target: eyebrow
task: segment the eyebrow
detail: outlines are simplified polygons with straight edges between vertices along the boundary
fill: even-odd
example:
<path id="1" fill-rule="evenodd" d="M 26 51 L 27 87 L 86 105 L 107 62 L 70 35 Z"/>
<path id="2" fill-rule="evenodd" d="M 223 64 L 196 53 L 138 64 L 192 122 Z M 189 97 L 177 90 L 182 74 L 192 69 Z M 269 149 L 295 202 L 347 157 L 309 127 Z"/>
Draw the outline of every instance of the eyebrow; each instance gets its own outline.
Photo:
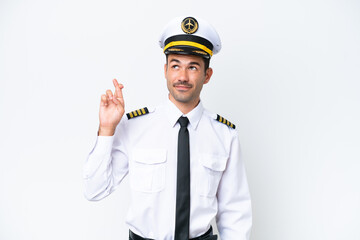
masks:
<path id="1" fill-rule="evenodd" d="M 180 61 L 176 59 L 173 59 L 169 62 L 172 63 L 170 62 L 175 62 L 180 63 Z"/>
<path id="2" fill-rule="evenodd" d="M 196 65 L 200 66 L 200 63 L 198 62 L 191 62 L 187 65 Z M 172 62 L 181 63 L 178 59 L 172 59 L 171 58 L 170 63 Z"/>

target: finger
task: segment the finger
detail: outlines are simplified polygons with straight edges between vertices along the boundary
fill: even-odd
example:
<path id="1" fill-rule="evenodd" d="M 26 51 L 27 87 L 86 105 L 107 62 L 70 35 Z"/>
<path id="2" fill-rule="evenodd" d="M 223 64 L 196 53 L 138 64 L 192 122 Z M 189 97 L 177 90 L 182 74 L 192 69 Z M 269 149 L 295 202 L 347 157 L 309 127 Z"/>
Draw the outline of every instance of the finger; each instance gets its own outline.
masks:
<path id="1" fill-rule="evenodd" d="M 119 85 L 116 79 L 113 79 L 113 84 L 115 88 L 115 92 L 114 95 L 116 97 L 118 97 Z"/>
<path id="2" fill-rule="evenodd" d="M 114 77 L 113 82 L 115 89 L 118 85 L 119 87 L 119 84 L 117 80 L 117 78 L 116 80 Z"/>
<path id="3" fill-rule="evenodd" d="M 106 93 L 107 97 L 111 100 L 113 99 L 113 94 L 111 90 L 107 90 Z"/>
<path id="4" fill-rule="evenodd" d="M 124 108 L 124 99 L 122 98 L 116 98 L 116 99 L 120 105 L 122 105 Z M 115 98 L 114 97 L 114 99 L 115 99 Z"/>
<path id="5" fill-rule="evenodd" d="M 119 105 L 124 105 L 124 100 L 122 98 L 116 97 L 115 94 L 112 100 L 116 105 L 121 104 Z"/>
<path id="6" fill-rule="evenodd" d="M 108 104 L 108 99 L 106 95 L 104 93 L 101 97 L 101 106 L 107 106 Z"/>
<path id="7" fill-rule="evenodd" d="M 121 103 L 119 102 L 119 98 L 116 97 L 116 92 L 111 100 L 116 104 L 117 104 Z"/>
<path id="8" fill-rule="evenodd" d="M 123 85 L 118 83 L 116 79 L 113 79 L 113 83 L 115 87 L 115 97 L 118 98 L 123 98 L 122 92 L 122 88 L 124 87 Z"/>

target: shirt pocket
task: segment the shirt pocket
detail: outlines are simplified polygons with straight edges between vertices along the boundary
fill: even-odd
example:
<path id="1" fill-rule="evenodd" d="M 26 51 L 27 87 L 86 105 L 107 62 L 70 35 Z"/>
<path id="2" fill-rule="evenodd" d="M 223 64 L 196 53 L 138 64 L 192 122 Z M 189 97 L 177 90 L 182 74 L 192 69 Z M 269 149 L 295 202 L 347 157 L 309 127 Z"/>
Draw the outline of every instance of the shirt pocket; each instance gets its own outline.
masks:
<path id="1" fill-rule="evenodd" d="M 165 178 L 166 156 L 166 149 L 134 149 L 130 163 L 129 168 L 130 181 L 130 185 L 133 190 L 148 193 L 152 193 L 159 192 L 164 189 L 165 185 Z"/>
<path id="2" fill-rule="evenodd" d="M 226 168 L 227 158 L 226 156 L 208 155 L 199 156 L 198 168 L 196 174 L 196 191 L 199 195 L 207 197 L 215 197 L 217 192 L 218 186 L 222 176 L 223 172 Z"/>

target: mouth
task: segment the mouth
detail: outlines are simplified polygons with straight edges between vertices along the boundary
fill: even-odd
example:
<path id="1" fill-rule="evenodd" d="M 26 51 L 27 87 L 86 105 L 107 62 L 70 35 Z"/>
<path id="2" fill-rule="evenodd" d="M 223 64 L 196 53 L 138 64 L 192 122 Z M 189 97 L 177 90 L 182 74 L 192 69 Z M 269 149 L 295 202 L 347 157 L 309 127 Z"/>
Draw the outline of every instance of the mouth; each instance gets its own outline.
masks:
<path id="1" fill-rule="evenodd" d="M 191 87 L 192 89 L 192 85 L 191 84 L 177 83 L 178 84 L 173 84 L 173 87 L 180 91 L 185 91 L 190 89 Z"/>

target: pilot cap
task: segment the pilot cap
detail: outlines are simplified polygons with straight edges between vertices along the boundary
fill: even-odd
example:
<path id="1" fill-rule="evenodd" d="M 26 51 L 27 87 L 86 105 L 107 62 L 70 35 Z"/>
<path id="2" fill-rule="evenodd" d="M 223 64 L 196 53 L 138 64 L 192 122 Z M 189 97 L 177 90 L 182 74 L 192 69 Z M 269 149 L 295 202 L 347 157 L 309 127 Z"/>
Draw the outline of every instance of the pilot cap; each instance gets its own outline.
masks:
<path id="1" fill-rule="evenodd" d="M 188 54 L 201 56 L 205 58 L 211 58 L 212 55 L 218 53 L 221 48 L 221 43 L 220 38 L 214 27 L 204 20 L 200 18 L 196 17 L 177 17 L 168 23 L 164 29 L 160 37 L 159 42 L 160 46 L 163 50 L 165 54 Z"/>

